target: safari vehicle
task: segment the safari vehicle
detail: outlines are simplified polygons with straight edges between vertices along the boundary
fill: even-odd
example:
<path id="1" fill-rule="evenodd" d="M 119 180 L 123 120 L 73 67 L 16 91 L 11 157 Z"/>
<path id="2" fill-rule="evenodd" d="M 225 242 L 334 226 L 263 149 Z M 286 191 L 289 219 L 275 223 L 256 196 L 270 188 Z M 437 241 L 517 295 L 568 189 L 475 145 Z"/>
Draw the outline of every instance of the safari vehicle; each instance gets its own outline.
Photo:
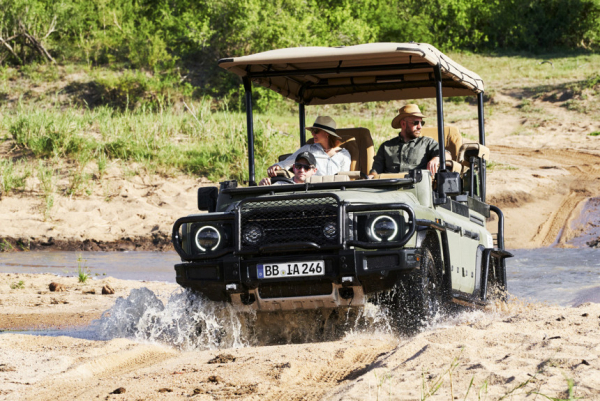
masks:
<path id="1" fill-rule="evenodd" d="M 444 303 L 486 304 L 491 286 L 506 290 L 505 258 L 513 256 L 503 249 L 503 215 L 499 208 L 486 203 L 486 162 L 490 152 L 485 146 L 484 117 L 484 83 L 477 74 L 459 65 L 430 45 L 412 43 L 381 43 L 332 48 L 318 47 L 280 49 L 237 58 L 220 59 L 219 66 L 240 76 L 245 87 L 249 173 L 248 187 L 234 181 L 221 182 L 219 187 L 199 188 L 198 208 L 209 212 L 191 215 L 177 220 L 173 228 L 172 241 L 183 262 L 175 266 L 176 280 L 183 287 L 195 290 L 214 301 L 222 301 L 261 311 L 355 307 L 373 299 L 384 300 L 399 315 L 410 315 L 413 322 L 424 322 Z M 300 144 L 305 145 L 305 110 L 306 106 L 405 99 L 436 98 L 438 127 L 423 128 L 422 133 L 439 141 L 440 170 L 433 178 L 426 169 L 399 174 L 382 174 L 374 179 L 366 179 L 373 161 L 374 147 L 370 132 L 364 128 L 337 128 L 352 159 L 352 171 L 334 176 L 313 176 L 308 183 L 257 187 L 254 167 L 252 85 L 264 86 L 298 103 Z M 458 129 L 444 125 L 443 96 L 475 96 L 478 110 L 479 142 L 464 143 Z M 495 238 L 485 226 L 494 213 Z M 452 156 L 452 160 L 446 158 L 446 149 Z"/>

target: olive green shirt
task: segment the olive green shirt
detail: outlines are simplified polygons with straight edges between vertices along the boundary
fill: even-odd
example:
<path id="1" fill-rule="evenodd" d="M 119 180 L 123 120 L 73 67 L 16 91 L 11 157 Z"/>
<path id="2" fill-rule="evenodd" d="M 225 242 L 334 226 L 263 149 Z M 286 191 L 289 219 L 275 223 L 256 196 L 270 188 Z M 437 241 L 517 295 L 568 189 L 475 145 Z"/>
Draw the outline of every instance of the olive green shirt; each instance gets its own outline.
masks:
<path id="1" fill-rule="evenodd" d="M 432 138 L 421 136 L 406 142 L 402 138 L 399 134 L 398 136 L 385 142 L 380 146 L 376 155 L 375 155 L 371 173 L 399 173 L 414 169 L 426 169 L 429 161 L 434 157 L 439 156 L 439 143 Z"/>

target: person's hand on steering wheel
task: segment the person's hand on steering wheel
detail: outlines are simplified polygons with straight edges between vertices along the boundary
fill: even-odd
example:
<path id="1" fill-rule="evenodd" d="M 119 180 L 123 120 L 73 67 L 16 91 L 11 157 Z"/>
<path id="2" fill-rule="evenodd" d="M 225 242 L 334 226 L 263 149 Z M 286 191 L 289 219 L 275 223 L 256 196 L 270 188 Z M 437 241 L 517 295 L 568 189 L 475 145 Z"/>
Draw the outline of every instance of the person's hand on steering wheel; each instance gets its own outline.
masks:
<path id="1" fill-rule="evenodd" d="M 278 165 L 271 165 L 267 170 L 268 175 L 269 177 L 273 177 L 276 175 L 276 171 L 281 169 L 282 168 Z"/>

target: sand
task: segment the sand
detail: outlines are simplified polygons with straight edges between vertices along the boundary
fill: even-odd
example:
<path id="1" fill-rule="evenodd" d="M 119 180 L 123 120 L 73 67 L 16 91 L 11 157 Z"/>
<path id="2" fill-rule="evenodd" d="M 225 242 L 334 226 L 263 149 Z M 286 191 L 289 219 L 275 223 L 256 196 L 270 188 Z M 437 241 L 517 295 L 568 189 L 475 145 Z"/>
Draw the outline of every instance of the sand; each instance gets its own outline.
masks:
<path id="1" fill-rule="evenodd" d="M 535 393 L 567 399 L 570 384 L 574 396 L 589 400 L 600 399 L 600 303 L 586 303 L 570 308 L 524 303 L 515 300 L 507 304 L 495 303 L 486 310 L 462 311 L 411 337 L 396 336 L 384 331 L 374 332 L 367 330 L 347 334 L 339 340 L 280 345 L 264 340 L 263 345 L 220 349 L 178 349 L 165 343 L 119 338 L 104 341 L 79 339 L 71 336 L 50 337 L 6 331 L 0 334 L 0 400 L 153 400 L 176 399 L 225 400 L 234 399 L 269 400 L 420 400 L 428 394 L 433 400 L 464 399 L 546 399 Z M 108 278 L 80 284 L 75 277 L 57 277 L 52 275 L 0 274 L 0 325 L 3 329 L 34 328 L 64 328 L 89 324 L 113 305 L 118 297 L 127 297 L 134 288 L 147 287 L 166 301 L 170 293 L 180 291 L 175 284 L 135 282 Z M 66 288 L 65 292 L 49 292 L 49 282 L 58 282 Z M 106 283 L 115 289 L 115 295 L 102 295 L 100 291 Z M 10 289 L 11 284 L 24 282 L 23 288 Z M 122 387 L 125 393 L 111 394 Z M 83 294 L 94 289 L 96 294 Z"/>
<path id="2" fill-rule="evenodd" d="M 395 336 L 384 330 L 356 330 L 337 340 L 291 344 L 270 343 L 266 338 L 262 345 L 215 349 L 177 349 L 167 343 L 118 338 L 103 341 L 21 334 L 13 330 L 85 327 L 134 290 L 146 286 L 164 300 L 180 289 L 174 284 L 134 282 L 108 278 L 81 284 L 74 279 L 48 275 L 0 274 L 0 351 L 0 400 L 148 400 L 179 399 L 218 400 L 240 399 L 257 400 L 474 400 L 569 399 L 600 399 L 600 307 L 597 290 L 579 300 L 580 306 L 564 307 L 522 303 L 518 300 L 491 305 L 488 310 L 460 312 L 411 337 Z M 488 200 L 502 208 L 506 218 L 506 244 L 507 248 L 570 247 L 598 224 L 582 217 L 600 195 L 600 138 L 587 135 L 600 127 L 594 116 L 570 111 L 558 105 L 533 99 L 531 107 L 543 107 L 551 118 L 533 123 L 514 112 L 520 98 L 509 91 L 497 91 L 494 114 L 486 122 L 491 159 L 497 166 L 488 173 Z M 46 214 L 40 193 L 31 192 L 0 198 L 0 239 L 8 248 L 113 250 L 168 249 L 171 226 L 177 218 L 196 212 L 196 188 L 210 183 L 198 177 L 128 177 L 114 165 L 107 172 L 109 185 L 96 185 L 90 197 L 69 197 L 58 194 L 52 212 Z M 455 122 L 464 133 L 476 137 L 476 124 L 469 119 Z M 61 282 L 67 290 L 59 293 L 48 290 L 51 281 Z M 107 283 L 117 291 L 112 295 L 101 295 L 101 288 Z M 527 129 L 526 134 L 514 135 L 519 129 Z M 488 222 L 492 232 L 497 222 Z"/>

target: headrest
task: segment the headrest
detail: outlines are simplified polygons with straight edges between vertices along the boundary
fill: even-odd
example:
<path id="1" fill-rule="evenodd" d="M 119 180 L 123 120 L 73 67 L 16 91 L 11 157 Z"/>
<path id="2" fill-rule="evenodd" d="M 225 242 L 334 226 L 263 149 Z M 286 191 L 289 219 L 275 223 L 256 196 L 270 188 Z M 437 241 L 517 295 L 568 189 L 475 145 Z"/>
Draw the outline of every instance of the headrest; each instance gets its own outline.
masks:
<path id="1" fill-rule="evenodd" d="M 356 165 L 353 169 L 361 172 L 367 176 L 372 167 L 373 159 L 375 153 L 373 141 L 370 132 L 367 128 L 358 127 L 356 128 L 345 128 L 337 129 L 337 133 L 343 137 L 341 138 L 354 138 L 359 149 Z"/>
<path id="2" fill-rule="evenodd" d="M 469 167 L 470 165 L 470 157 L 478 157 L 484 160 L 489 160 L 490 150 L 485 146 L 475 142 L 467 142 L 462 145 L 460 149 L 459 154 L 458 161 L 463 165 Z"/>

